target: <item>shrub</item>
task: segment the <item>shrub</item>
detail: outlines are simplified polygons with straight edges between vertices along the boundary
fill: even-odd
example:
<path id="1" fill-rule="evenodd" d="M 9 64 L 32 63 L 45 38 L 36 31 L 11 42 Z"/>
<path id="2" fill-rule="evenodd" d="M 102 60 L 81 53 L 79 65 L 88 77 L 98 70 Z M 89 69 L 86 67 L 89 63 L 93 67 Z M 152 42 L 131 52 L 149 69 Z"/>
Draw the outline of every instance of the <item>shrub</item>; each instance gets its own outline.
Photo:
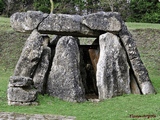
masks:
<path id="1" fill-rule="evenodd" d="M 5 7 L 5 5 L 3 1 L 4 0 L 0 0 L 0 13 L 1 15 Z"/>
<path id="2" fill-rule="evenodd" d="M 34 0 L 34 1 L 33 5 L 36 10 L 39 10 L 43 12 L 48 13 L 50 12 L 50 1 L 48 0 Z"/>
<path id="3" fill-rule="evenodd" d="M 127 21 L 132 22 L 143 22 L 156 23 L 160 23 L 160 2 L 159 4 L 158 0 L 131 0 L 130 6 L 131 14 L 129 18 L 128 17 Z"/>

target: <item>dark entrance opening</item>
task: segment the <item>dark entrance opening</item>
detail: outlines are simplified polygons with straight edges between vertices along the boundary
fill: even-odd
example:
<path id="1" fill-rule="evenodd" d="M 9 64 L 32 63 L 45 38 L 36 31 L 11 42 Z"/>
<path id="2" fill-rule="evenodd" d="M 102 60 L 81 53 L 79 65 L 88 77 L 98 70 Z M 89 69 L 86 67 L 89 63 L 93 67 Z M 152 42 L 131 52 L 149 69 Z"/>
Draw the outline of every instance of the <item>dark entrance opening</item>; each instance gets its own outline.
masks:
<path id="1" fill-rule="evenodd" d="M 90 52 L 92 52 L 92 50 L 96 50 L 98 47 L 98 45 L 81 45 L 79 46 L 80 50 L 80 55 L 81 53 L 80 58 L 81 56 L 80 60 L 81 64 L 80 62 L 81 69 L 80 67 L 81 73 L 81 74 L 83 85 L 85 89 L 85 93 L 86 99 L 98 99 L 98 92 L 96 80 L 96 71 L 94 65 L 92 63 L 92 57 L 90 56 Z"/>

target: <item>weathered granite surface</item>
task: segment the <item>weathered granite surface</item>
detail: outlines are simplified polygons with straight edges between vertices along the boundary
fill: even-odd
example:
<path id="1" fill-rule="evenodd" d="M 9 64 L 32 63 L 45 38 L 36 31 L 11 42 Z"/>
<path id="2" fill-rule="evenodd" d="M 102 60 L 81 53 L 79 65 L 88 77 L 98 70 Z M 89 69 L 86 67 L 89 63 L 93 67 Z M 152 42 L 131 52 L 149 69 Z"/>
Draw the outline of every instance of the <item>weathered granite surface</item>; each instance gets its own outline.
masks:
<path id="1" fill-rule="evenodd" d="M 81 23 L 85 25 L 91 29 L 92 30 L 100 31 L 111 32 L 117 32 L 121 30 L 121 27 L 122 21 L 120 16 L 119 13 L 113 12 L 100 12 L 91 14 L 88 15 L 82 16 L 82 21 Z"/>
<path id="2" fill-rule="evenodd" d="M 85 95 L 81 77 L 80 72 L 80 54 L 76 38 L 69 36 L 65 36 L 60 38 L 57 44 L 56 49 L 55 55 L 53 61 L 51 71 L 49 75 L 47 86 L 47 90 L 48 92 L 51 96 L 55 96 L 64 100 L 69 101 L 76 102 L 80 102 L 85 101 Z"/>
<path id="3" fill-rule="evenodd" d="M 0 120 L 75 120 L 76 118 L 77 117 L 69 116 L 55 115 L 49 115 L 45 114 L 47 115 L 37 114 L 32 115 L 26 114 L 12 113 L 4 112 L 0 112 Z"/>
<path id="4" fill-rule="evenodd" d="M 12 87 L 27 87 L 33 85 L 33 81 L 32 78 L 28 77 L 18 76 L 11 76 L 9 80 L 9 86 Z"/>
<path id="5" fill-rule="evenodd" d="M 41 11 L 29 11 L 25 12 L 17 12 L 12 15 L 10 19 L 11 25 L 11 26 L 15 31 L 24 32 L 31 32 L 38 27 L 39 23 L 43 21 L 48 15 L 48 14 L 40 12 Z"/>
<path id="6" fill-rule="evenodd" d="M 23 49 L 20 57 L 15 68 L 14 72 L 14 76 L 19 76 L 32 77 L 33 75 L 37 65 L 40 60 L 41 55 L 43 51 L 43 44 L 44 40 L 41 34 L 38 33 L 37 30 L 34 30 L 31 34 L 27 40 Z"/>
<path id="7" fill-rule="evenodd" d="M 126 52 L 128 56 L 129 61 L 134 74 L 139 87 L 140 87 L 140 92 L 141 90 L 142 94 L 151 94 L 156 93 L 156 92 L 150 80 L 147 69 L 145 67 L 140 57 L 138 50 L 136 46 L 136 44 L 133 38 L 132 37 L 132 36 L 127 29 L 127 28 L 124 22 L 122 22 L 122 29 L 119 33 L 120 38 L 122 42 Z"/>
<path id="8" fill-rule="evenodd" d="M 24 103 L 33 102 L 37 99 L 37 91 L 35 89 L 27 88 L 13 87 L 9 87 L 7 93 L 8 91 L 8 99 L 9 103 L 16 102 L 22 103 L 20 102 Z"/>
<path id="9" fill-rule="evenodd" d="M 100 55 L 99 60 L 97 64 L 97 74 L 96 72 L 97 80 L 97 84 L 99 95 L 99 99 L 101 100 L 125 94 L 127 94 L 131 93 L 130 87 L 130 83 L 129 66 L 127 61 L 127 57 L 126 53 L 124 49 L 121 45 L 119 38 L 113 34 L 109 33 L 105 33 L 107 34 L 102 34 L 99 39 L 100 49 Z"/>
<path id="10" fill-rule="evenodd" d="M 30 32 L 35 29 L 36 29 L 41 33 L 53 34 L 64 35 L 64 36 L 67 35 L 81 37 L 97 37 L 101 34 L 107 32 L 114 32 L 118 33 L 121 29 L 121 18 L 119 14 L 118 13 L 108 12 L 102 12 L 94 13 L 89 15 L 81 16 L 77 15 L 61 14 L 48 14 L 50 15 L 37 11 L 38 12 L 34 11 L 32 12 L 30 11 L 26 12 L 18 12 L 14 14 L 11 16 L 11 20 L 12 28 L 17 31 L 22 32 Z"/>
<path id="11" fill-rule="evenodd" d="M 47 74 L 51 58 L 51 49 L 48 47 L 44 47 L 41 57 L 41 58 L 38 65 L 36 70 L 35 71 L 33 79 L 34 83 L 34 87 L 36 88 L 39 93 L 44 94 L 45 92 L 46 85 L 47 81 L 47 76 L 48 76 Z"/>

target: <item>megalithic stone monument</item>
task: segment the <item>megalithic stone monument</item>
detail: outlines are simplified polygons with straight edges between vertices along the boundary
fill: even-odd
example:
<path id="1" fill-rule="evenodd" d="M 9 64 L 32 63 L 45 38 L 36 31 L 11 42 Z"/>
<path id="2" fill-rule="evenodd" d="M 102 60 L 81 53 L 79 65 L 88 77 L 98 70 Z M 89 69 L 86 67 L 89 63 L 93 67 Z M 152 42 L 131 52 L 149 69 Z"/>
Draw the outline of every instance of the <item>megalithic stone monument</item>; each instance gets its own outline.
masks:
<path id="1" fill-rule="evenodd" d="M 15 31 L 22 32 L 31 33 L 30 37 L 27 40 L 17 64 L 13 75 L 10 79 L 8 87 L 8 105 L 28 105 L 36 102 L 37 93 L 44 94 L 48 94 L 52 96 L 60 98 L 60 99 L 72 102 L 82 102 L 91 98 L 97 98 L 101 100 L 107 99 L 125 94 L 155 94 L 156 92 L 149 77 L 148 72 L 143 63 L 138 52 L 135 42 L 118 12 L 100 12 L 82 16 L 78 15 L 58 14 L 48 14 L 37 11 L 29 11 L 27 12 L 17 12 L 11 16 L 11 26 Z M 80 45 L 78 37 L 89 37 L 96 38 L 95 42 L 90 46 Z M 58 35 L 51 41 L 50 38 L 46 34 Z"/>

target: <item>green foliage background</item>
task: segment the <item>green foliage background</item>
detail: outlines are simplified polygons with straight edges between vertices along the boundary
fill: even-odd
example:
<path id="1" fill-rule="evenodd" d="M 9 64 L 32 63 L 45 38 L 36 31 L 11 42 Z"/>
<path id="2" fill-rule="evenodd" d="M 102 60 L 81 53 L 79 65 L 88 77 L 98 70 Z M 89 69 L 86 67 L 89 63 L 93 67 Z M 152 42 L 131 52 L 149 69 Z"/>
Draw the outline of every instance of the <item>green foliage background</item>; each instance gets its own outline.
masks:
<path id="1" fill-rule="evenodd" d="M 53 13 L 73 14 L 77 14 L 81 15 L 84 14 L 84 10 L 86 15 L 87 14 L 93 13 L 99 11 L 103 11 L 107 12 L 112 10 L 111 9 L 115 12 L 119 12 L 124 20 L 128 22 L 136 22 L 155 23 L 160 23 L 160 2 L 157 0 L 129 0 L 131 1 L 127 3 L 126 0 L 85 0 L 87 1 L 81 0 L 53 0 L 54 4 L 54 8 Z M 45 13 L 50 13 L 51 6 L 50 4 L 50 0 L 21 0 L 13 0 L 14 4 L 11 5 L 4 0 L 0 0 L 0 14 L 3 14 L 9 16 L 18 11 L 19 12 L 30 10 L 39 10 Z"/>
<path id="2" fill-rule="evenodd" d="M 0 13 L 2 13 L 4 9 L 5 6 L 3 0 L 0 0 Z"/>
<path id="3" fill-rule="evenodd" d="M 152 23 L 160 23 L 160 2 L 157 0 L 131 0 L 130 6 L 131 14 L 129 18 L 128 17 L 128 21 L 133 22 L 143 22 L 147 23 L 145 22 Z"/>

